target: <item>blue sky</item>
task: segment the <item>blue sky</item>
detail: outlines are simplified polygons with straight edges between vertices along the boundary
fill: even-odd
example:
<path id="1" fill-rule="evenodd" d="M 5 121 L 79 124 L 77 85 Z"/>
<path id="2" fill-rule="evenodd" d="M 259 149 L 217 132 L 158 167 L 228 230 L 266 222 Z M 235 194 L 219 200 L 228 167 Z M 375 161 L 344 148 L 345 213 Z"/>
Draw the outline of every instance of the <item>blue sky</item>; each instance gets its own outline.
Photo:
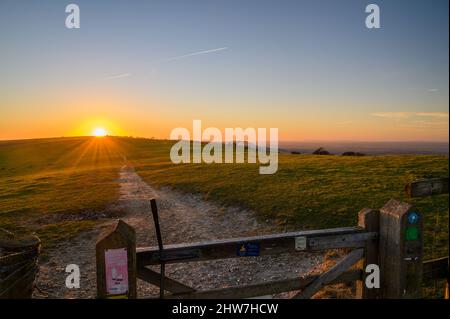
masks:
<path id="1" fill-rule="evenodd" d="M 212 126 L 279 127 L 281 138 L 290 139 L 447 140 L 448 130 L 448 1 L 363 1 L 359 0 L 273 1 L 71 1 L 79 5 L 81 12 L 81 29 L 67 30 L 64 24 L 66 16 L 64 10 L 69 1 L 2 1 L 0 5 L 0 39 L 1 43 L 0 76 L 0 138 L 20 138 L 35 134 L 57 136 L 79 131 L 76 122 L 87 121 L 91 118 L 109 121 L 121 131 L 135 135 L 165 137 L 169 135 L 171 127 L 187 125 L 194 119 L 202 119 Z M 370 30 L 365 27 L 365 6 L 374 2 L 381 7 L 381 29 Z M 53 122 L 45 132 L 39 129 L 49 121 Z M 202 54 L 188 55 L 219 48 L 224 49 Z"/>

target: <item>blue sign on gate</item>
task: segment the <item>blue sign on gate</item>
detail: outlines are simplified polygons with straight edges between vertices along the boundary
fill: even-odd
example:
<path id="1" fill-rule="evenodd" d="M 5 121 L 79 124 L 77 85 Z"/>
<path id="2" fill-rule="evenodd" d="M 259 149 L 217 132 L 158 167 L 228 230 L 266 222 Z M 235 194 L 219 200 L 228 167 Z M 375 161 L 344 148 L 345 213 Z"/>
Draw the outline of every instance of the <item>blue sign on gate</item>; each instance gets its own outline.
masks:
<path id="1" fill-rule="evenodd" d="M 237 255 L 241 257 L 252 256 L 259 256 L 260 254 L 260 247 L 259 243 L 242 243 L 238 245 L 237 250 Z"/>
<path id="2" fill-rule="evenodd" d="M 418 221 L 419 217 L 417 213 L 413 211 L 414 212 L 409 213 L 409 215 L 407 217 L 408 223 L 413 224 L 414 224 Z"/>

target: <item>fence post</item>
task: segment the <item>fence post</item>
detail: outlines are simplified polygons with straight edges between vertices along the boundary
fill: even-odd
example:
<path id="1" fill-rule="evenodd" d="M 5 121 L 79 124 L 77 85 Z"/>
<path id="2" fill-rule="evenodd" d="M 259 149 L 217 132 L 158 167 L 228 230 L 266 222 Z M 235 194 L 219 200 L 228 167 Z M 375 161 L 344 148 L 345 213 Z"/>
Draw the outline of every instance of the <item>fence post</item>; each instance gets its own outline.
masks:
<path id="1" fill-rule="evenodd" d="M 362 278 L 356 282 L 356 298 L 361 299 L 374 299 L 378 297 L 379 289 L 374 288 L 368 289 L 365 283 L 367 275 L 365 271 L 367 265 L 372 264 L 378 265 L 378 238 L 374 238 L 376 239 L 368 240 L 365 247 L 364 258 L 358 263 L 357 268 L 362 270 Z M 370 232 L 379 232 L 379 211 L 367 208 L 365 208 L 358 213 L 358 226 L 361 227 Z"/>
<path id="2" fill-rule="evenodd" d="M 101 235 L 96 244 L 97 287 L 97 298 L 125 298 L 134 299 L 137 297 L 136 286 L 136 236 L 133 228 L 121 220 L 118 220 L 110 230 Z"/>
<path id="3" fill-rule="evenodd" d="M 381 286 L 381 299 L 393 298 L 397 299 L 402 298 L 420 298 L 422 289 L 423 257 L 423 220 L 422 216 L 412 205 L 392 199 L 380 209 L 380 230 L 379 247 Z"/>

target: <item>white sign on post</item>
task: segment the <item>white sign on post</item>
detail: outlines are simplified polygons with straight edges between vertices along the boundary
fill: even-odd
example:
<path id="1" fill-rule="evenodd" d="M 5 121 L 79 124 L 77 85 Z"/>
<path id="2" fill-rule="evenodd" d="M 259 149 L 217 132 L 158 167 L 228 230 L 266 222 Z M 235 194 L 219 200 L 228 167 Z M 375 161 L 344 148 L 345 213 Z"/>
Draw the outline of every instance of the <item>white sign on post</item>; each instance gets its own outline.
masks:
<path id="1" fill-rule="evenodd" d="M 301 236 L 299 237 L 295 237 L 295 250 L 305 250 L 307 246 L 307 240 L 306 236 Z"/>
<path id="2" fill-rule="evenodd" d="M 109 249 L 105 251 L 105 261 L 106 281 L 107 295 L 118 295 L 127 294 L 129 289 L 128 278 L 128 267 L 127 248 L 121 248 L 119 249 Z"/>

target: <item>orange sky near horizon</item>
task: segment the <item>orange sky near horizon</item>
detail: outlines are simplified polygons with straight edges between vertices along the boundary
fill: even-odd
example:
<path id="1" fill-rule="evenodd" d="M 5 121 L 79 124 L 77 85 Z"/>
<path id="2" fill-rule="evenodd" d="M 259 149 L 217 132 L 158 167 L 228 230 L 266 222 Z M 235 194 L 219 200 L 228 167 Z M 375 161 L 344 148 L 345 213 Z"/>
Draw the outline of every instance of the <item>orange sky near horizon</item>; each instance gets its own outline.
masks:
<path id="1" fill-rule="evenodd" d="M 229 106 L 227 101 L 217 102 L 215 108 L 209 108 L 206 101 L 195 104 L 168 98 L 145 102 L 140 101 L 127 92 L 98 91 L 100 95 L 96 96 L 89 90 L 89 94 L 81 94 L 73 100 L 62 94 L 48 96 L 16 97 L 9 101 L 10 109 L 1 109 L 0 114 L 5 115 L 0 118 L 0 139 L 4 140 L 72 136 L 91 136 L 95 128 L 104 128 L 110 136 L 129 136 L 165 139 L 169 138 L 172 128 L 185 127 L 192 133 L 192 121 L 196 119 L 202 120 L 202 129 L 209 127 L 217 127 L 223 132 L 227 127 L 279 128 L 279 141 L 336 140 L 361 141 L 448 141 L 449 121 L 448 112 L 383 112 L 367 114 L 355 107 L 353 112 L 341 111 L 339 105 L 332 109 L 316 104 L 312 106 L 279 108 L 274 105 L 241 105 L 241 114 L 227 112 Z M 47 112 L 38 112 L 44 104 Z M 29 111 L 17 113 L 16 109 L 24 109 Z M 43 101 L 34 104 L 31 99 Z"/>
<path id="2" fill-rule="evenodd" d="M 278 128 L 279 141 L 337 140 L 358 141 L 449 141 L 448 1 L 415 1 L 413 6 L 406 1 L 379 1 L 383 14 L 382 28 L 374 30 L 366 27 L 364 6 L 354 1 L 290 1 L 282 5 L 277 1 L 170 1 L 137 1 L 131 5 L 126 2 L 111 2 L 106 9 L 102 1 L 79 0 L 83 17 L 80 29 L 70 29 L 65 26 L 64 6 L 53 1 L 43 0 L 38 2 L 0 1 L 0 42 L 2 46 L 0 65 L 0 140 L 92 135 L 95 128 L 103 128 L 111 135 L 167 139 L 174 128 L 183 127 L 192 132 L 192 120 L 201 120 L 203 128 L 216 127 L 223 132 L 225 128 Z"/>
<path id="3" fill-rule="evenodd" d="M 345 108 L 337 102 L 334 108 L 314 102 L 305 106 L 288 105 L 279 107 L 272 102 L 246 103 L 235 100 L 215 101 L 215 107 L 211 109 L 209 100 L 195 99 L 191 101 L 181 100 L 168 96 L 157 96 L 152 100 L 143 101 L 124 89 L 113 90 L 107 87 L 79 88 L 75 98 L 69 94 L 71 90 L 63 86 L 58 89 L 57 95 L 39 92 L 26 96 L 11 95 L 2 98 L 2 103 L 10 107 L 0 109 L 0 140 L 39 138 L 68 136 L 90 136 L 95 128 L 104 128 L 109 135 L 142 137 L 164 139 L 169 138 L 172 128 L 185 127 L 192 133 L 192 121 L 197 119 L 202 120 L 202 129 L 209 127 L 217 127 L 223 132 L 227 127 L 279 128 L 279 141 L 331 140 L 365 141 L 448 141 L 449 123 L 448 112 L 379 112 L 369 113 L 357 106 Z M 227 111 L 231 108 L 240 109 L 239 113 Z"/>
<path id="4" fill-rule="evenodd" d="M 1 133 L 0 139 L 4 140 L 72 136 L 91 136 L 96 128 L 104 128 L 108 135 L 119 136 L 128 136 L 165 139 L 169 138 L 172 129 L 179 127 L 187 128 L 192 135 L 192 120 L 197 119 L 202 120 L 202 130 L 208 127 L 218 127 L 222 132 L 229 127 L 278 128 L 280 141 L 334 140 L 359 141 L 443 141 L 448 142 L 448 118 L 445 114 L 420 116 L 414 114 L 398 115 L 378 115 L 360 116 L 351 120 L 337 119 L 332 116 L 320 118 L 309 117 L 275 118 L 228 118 L 225 114 L 221 120 L 202 117 L 187 119 L 181 117 L 175 118 L 161 112 L 151 112 L 147 115 L 136 112 L 118 111 L 114 113 L 100 112 L 94 115 L 86 114 L 72 114 L 69 110 L 63 114 L 54 114 L 51 118 L 42 115 L 30 116 L 24 116 L 13 121 L 4 122 L 0 120 Z"/>

